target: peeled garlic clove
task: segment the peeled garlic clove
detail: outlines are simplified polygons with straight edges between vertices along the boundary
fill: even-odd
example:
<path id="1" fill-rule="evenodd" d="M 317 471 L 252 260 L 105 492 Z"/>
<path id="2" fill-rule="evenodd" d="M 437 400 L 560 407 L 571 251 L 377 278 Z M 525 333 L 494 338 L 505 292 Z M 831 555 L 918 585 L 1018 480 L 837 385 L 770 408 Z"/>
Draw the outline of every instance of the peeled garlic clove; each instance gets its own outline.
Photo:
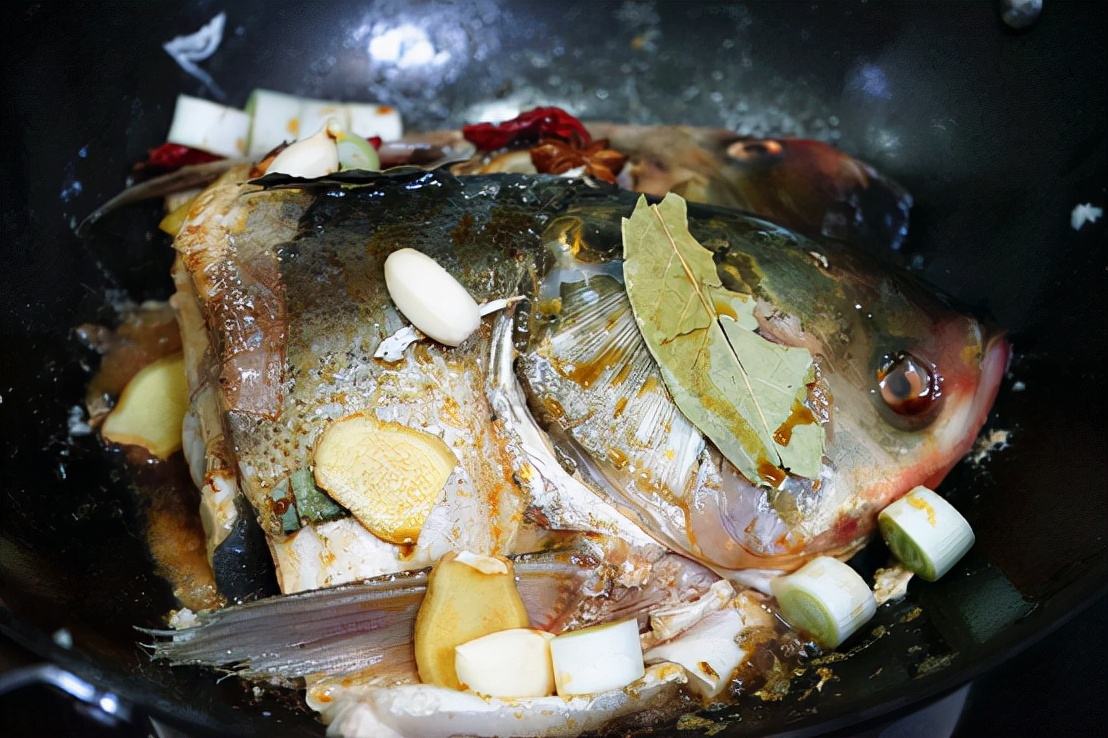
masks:
<path id="1" fill-rule="evenodd" d="M 323 128 L 330 127 L 333 136 L 337 130 L 343 131 L 349 130 L 349 115 L 345 105 L 334 101 L 310 99 L 302 99 L 298 115 L 298 124 L 300 132 L 306 136 Z"/>
<path id="2" fill-rule="evenodd" d="M 313 135 L 303 140 L 295 142 L 284 149 L 275 157 L 266 170 L 267 174 L 280 173 L 303 178 L 314 178 L 334 173 L 339 170 L 338 148 L 329 124 L 323 126 Z"/>
<path id="3" fill-rule="evenodd" d="M 455 668 L 458 679 L 464 688 L 487 696 L 519 698 L 548 696 L 555 692 L 549 645 L 549 641 L 555 636 L 547 632 L 523 628 L 514 628 L 489 634 L 455 647 Z"/>
<path id="4" fill-rule="evenodd" d="M 549 642 L 557 692 L 561 696 L 597 693 L 621 688 L 642 677 L 645 670 L 637 620 L 631 619 L 587 628 L 562 634 Z"/>
<path id="5" fill-rule="evenodd" d="M 449 346 L 458 346 L 480 326 L 480 310 L 474 299 L 458 281 L 429 256 L 409 247 L 391 253 L 384 263 L 385 280 L 390 296 L 400 312 L 418 329 L 434 340 Z"/>

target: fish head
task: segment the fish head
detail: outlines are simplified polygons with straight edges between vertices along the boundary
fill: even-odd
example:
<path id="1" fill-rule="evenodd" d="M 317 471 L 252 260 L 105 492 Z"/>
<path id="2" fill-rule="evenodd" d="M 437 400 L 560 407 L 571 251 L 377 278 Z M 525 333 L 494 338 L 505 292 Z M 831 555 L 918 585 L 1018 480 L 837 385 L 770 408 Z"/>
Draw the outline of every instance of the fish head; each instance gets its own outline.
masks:
<path id="1" fill-rule="evenodd" d="M 1010 353 L 1006 338 L 913 276 L 848 243 L 831 240 L 814 241 L 775 224 L 727 209 L 688 204 L 689 233 L 711 253 L 721 288 L 755 304 L 756 335 L 772 343 L 806 349 L 812 359 L 805 402 L 772 435 L 776 445 L 809 444 L 813 431 L 794 426 L 819 424 L 823 454 L 806 470 L 775 467 L 757 479 L 747 478 L 725 454 L 724 445 L 680 411 L 643 339 L 619 275 L 619 233 L 611 233 L 612 212 L 591 202 L 550 222 L 543 240 L 556 255 L 541 281 L 540 295 L 559 307 L 533 332 L 518 365 L 531 407 L 578 475 L 656 540 L 726 573 L 755 569 L 792 570 L 818 554 L 847 556 L 874 532 L 879 511 L 918 484 L 935 486 L 972 446 L 995 398 Z"/>
<path id="2" fill-rule="evenodd" d="M 1010 346 L 1003 333 L 961 309 L 910 274 L 892 270 L 857 250 L 823 243 L 808 254 L 817 269 L 808 271 L 812 281 L 802 283 L 804 270 L 798 262 L 788 271 L 772 268 L 767 260 L 758 286 L 761 332 L 773 341 L 806 347 L 813 356 L 817 379 L 809 387 L 808 406 L 825 429 L 825 461 L 818 481 L 791 476 L 769 495 L 748 489 L 730 498 L 736 508 L 721 517 L 734 521 L 724 526 L 735 536 L 751 495 L 769 501 L 774 513 L 743 529 L 744 548 L 763 560 L 757 565 L 791 567 L 817 554 L 849 555 L 875 530 L 877 513 L 919 484 L 934 488 L 971 449 L 995 399 L 1010 356 Z"/>
<path id="3" fill-rule="evenodd" d="M 953 314 L 929 321 L 930 333 L 902 348 L 892 350 L 882 347 L 869 358 L 869 388 L 865 390 L 871 411 L 867 419 L 870 444 L 895 452 L 901 459 L 900 475 L 889 480 L 889 487 L 907 490 L 918 484 L 934 487 L 970 449 L 994 401 L 1010 355 L 1010 347 L 1005 337 L 967 315 Z M 882 485 L 871 479 L 867 489 L 881 489 Z M 848 412 L 844 401 L 839 413 Z M 867 413 L 859 412 L 859 418 L 867 417 Z"/>

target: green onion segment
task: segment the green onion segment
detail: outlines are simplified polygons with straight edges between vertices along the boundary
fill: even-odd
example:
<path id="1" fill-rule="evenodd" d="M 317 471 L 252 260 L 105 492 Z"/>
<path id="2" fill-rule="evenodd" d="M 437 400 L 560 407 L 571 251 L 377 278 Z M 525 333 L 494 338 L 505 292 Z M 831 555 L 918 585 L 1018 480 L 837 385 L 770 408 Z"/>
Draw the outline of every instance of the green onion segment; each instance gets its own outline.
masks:
<path id="1" fill-rule="evenodd" d="M 873 617 L 876 611 L 876 602 L 870 588 L 860 575 L 845 563 L 831 557 L 821 556 L 809 562 L 795 572 L 771 581 L 771 592 L 777 600 L 783 617 L 797 630 L 808 635 L 823 648 L 834 649 Z"/>
<path id="2" fill-rule="evenodd" d="M 905 496 L 890 505 L 879 514 L 878 522 L 882 537 L 892 552 L 906 567 L 925 580 L 934 581 L 946 574 L 953 566 L 972 546 L 975 540 L 973 532 L 968 522 L 947 500 L 926 487 L 918 486 Z"/>

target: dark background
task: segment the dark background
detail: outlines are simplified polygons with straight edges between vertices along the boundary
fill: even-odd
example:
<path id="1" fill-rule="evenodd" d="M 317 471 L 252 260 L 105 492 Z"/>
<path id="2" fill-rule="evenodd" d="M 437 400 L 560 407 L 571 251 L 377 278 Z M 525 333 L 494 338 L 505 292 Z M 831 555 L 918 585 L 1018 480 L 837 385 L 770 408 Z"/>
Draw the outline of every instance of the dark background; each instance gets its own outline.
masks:
<path id="1" fill-rule="evenodd" d="M 140 536 L 141 516 L 116 468 L 88 438 L 69 438 L 64 420 L 88 379 L 71 326 L 100 317 L 114 289 L 138 299 L 166 296 L 169 253 L 152 234 L 153 210 L 140 208 L 105 220 L 86 244 L 72 234 L 78 220 L 120 189 L 132 163 L 163 140 L 177 92 L 213 98 L 216 93 L 182 71 L 160 48 L 173 36 L 193 32 L 223 9 L 229 14 L 222 47 L 201 66 L 240 107 L 252 87 L 394 104 L 412 129 L 459 125 L 502 105 L 561 104 L 584 118 L 721 125 L 754 135 L 801 135 L 831 141 L 900 181 L 916 198 L 909 241 L 900 253 L 887 254 L 1009 328 L 1016 355 L 990 425 L 1012 431 L 1012 445 L 979 468 L 962 465 L 943 486 L 977 531 L 978 544 L 956 572 L 935 585 L 914 586 L 908 600 L 928 613 L 917 630 L 895 629 L 891 638 L 843 665 L 843 680 L 812 714 L 801 702 L 750 713 L 734 734 L 781 731 L 932 735 L 930 722 L 888 722 L 973 679 L 962 735 L 1103 734 L 1107 510 L 1105 410 L 1108 264 L 1104 219 L 1075 233 L 1068 214 L 1081 201 L 1105 207 L 1108 152 L 1106 4 L 1047 1 L 1040 23 L 1020 33 L 1001 24 L 996 3 L 496 3 L 490 2 L 224 3 L 7 3 L 2 11 L 7 38 L 3 74 L 3 240 L 0 246 L 0 434 L 3 446 L 0 546 L 4 670 L 45 655 L 155 712 L 220 732 L 308 733 L 279 703 L 254 705 L 233 680 L 214 686 L 211 675 L 153 667 L 135 645 L 133 625 L 156 625 L 171 603 L 167 587 L 153 572 Z M 79 735 L 88 722 L 42 687 L 0 697 L 4 734 Z M 369 41 L 405 30 L 410 56 L 366 53 Z M 929 653 L 955 655 L 947 668 L 920 676 L 915 646 Z M 47 636 L 64 626 L 77 648 L 57 649 Z M 882 668 L 885 680 L 848 679 Z"/>

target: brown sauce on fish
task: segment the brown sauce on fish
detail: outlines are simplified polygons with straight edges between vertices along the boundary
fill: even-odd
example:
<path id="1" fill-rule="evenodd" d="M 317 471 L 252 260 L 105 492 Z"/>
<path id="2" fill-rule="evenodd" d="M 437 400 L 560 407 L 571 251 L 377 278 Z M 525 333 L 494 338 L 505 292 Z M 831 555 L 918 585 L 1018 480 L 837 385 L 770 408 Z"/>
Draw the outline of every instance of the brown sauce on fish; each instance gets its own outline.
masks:
<path id="1" fill-rule="evenodd" d="M 791 440 L 792 434 L 796 426 L 816 423 L 817 419 L 810 409 L 798 400 L 794 400 L 789 417 L 774 431 L 773 438 L 774 442 L 781 446 L 787 446 Z"/>
<path id="2" fill-rule="evenodd" d="M 763 459 L 758 462 L 757 469 L 761 478 L 775 488 L 779 487 L 787 477 L 786 473 L 776 465 L 767 460 Z"/>

